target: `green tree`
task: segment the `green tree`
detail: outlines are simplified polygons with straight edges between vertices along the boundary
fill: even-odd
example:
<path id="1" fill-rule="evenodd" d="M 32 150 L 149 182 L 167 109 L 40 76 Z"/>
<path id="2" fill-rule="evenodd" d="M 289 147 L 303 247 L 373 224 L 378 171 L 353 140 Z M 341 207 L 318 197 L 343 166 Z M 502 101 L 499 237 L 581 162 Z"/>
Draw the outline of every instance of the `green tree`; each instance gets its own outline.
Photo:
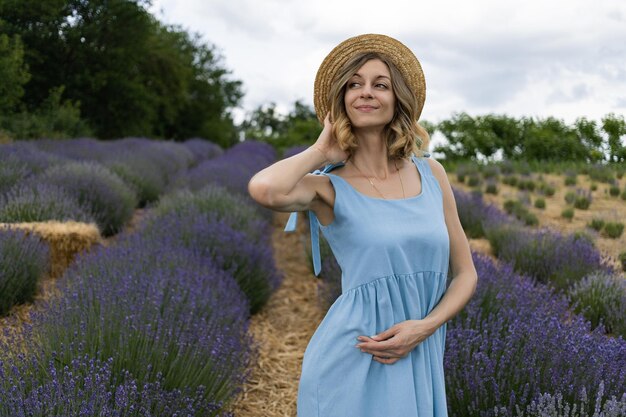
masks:
<path id="1" fill-rule="evenodd" d="M 178 27 L 163 25 L 145 9 L 151 3 L 146 0 L 19 0 L 3 0 L 0 4 L 0 14 L 5 20 L 0 26 L 0 32 L 11 36 L 20 35 L 25 45 L 25 60 L 34 77 L 26 84 L 23 102 L 29 111 L 35 111 L 54 89 L 63 88 L 63 98 L 75 103 L 98 137 L 147 136 L 182 139 L 192 136 L 214 136 L 221 145 L 228 145 L 236 141 L 236 132 L 230 113 L 242 97 L 240 81 L 230 81 L 213 48 L 202 43 L 198 35 L 192 36 Z"/>
<path id="2" fill-rule="evenodd" d="M 603 139 L 598 130 L 597 123 L 584 117 L 580 117 L 575 120 L 574 127 L 579 141 L 587 148 L 590 162 L 595 162 L 604 159 Z"/>
<path id="3" fill-rule="evenodd" d="M 478 128 L 476 120 L 465 112 L 460 113 L 454 113 L 450 119 L 441 121 L 437 126 L 437 129 L 446 137 L 448 144 L 438 146 L 432 151 L 444 153 L 446 160 L 469 159 L 474 159 L 477 157 L 478 139 Z"/>
<path id="4" fill-rule="evenodd" d="M 580 140 L 575 129 L 568 126 L 561 120 L 553 117 L 548 117 L 542 120 L 526 119 L 523 120 L 524 128 L 524 140 L 522 144 L 523 150 L 520 156 L 526 159 L 541 161 L 555 160 L 562 161 L 583 161 L 587 159 L 589 155 L 588 150 Z"/>
<path id="5" fill-rule="evenodd" d="M 5 34 L 0 34 L 0 114 L 5 114 L 14 111 L 21 99 L 24 93 L 24 84 L 30 79 L 30 75 L 23 60 L 24 52 L 22 43 L 19 36 L 11 38 Z"/>
<path id="6" fill-rule="evenodd" d="M 523 136 L 520 121 L 514 118 L 504 115 L 496 115 L 488 114 L 482 119 L 494 136 L 494 141 L 498 143 L 498 148 L 501 149 L 504 157 L 510 159 L 518 158 L 521 154 L 522 150 L 522 144 Z"/>
<path id="7" fill-rule="evenodd" d="M 614 162 L 621 162 L 626 161 L 626 145 L 622 143 L 622 139 L 626 134 L 626 123 L 622 115 L 618 116 L 613 113 L 610 113 L 602 119 L 602 128 L 608 137 L 609 161 Z"/>
<path id="8" fill-rule="evenodd" d="M 252 139 L 266 142 L 271 144 L 281 153 L 287 148 L 298 145 L 313 144 L 317 139 L 322 130 L 322 126 L 318 120 L 314 110 L 298 100 L 294 102 L 293 107 L 287 115 L 279 113 L 274 102 L 265 105 L 261 105 L 248 114 L 247 118 L 243 121 L 240 127 L 247 139 Z"/>

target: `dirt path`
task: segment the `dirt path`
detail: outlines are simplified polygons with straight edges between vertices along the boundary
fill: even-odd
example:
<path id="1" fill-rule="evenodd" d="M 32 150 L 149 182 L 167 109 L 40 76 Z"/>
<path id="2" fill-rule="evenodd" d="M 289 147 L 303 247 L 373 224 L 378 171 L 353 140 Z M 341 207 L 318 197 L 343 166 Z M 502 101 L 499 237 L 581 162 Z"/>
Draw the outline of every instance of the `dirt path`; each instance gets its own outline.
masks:
<path id="1" fill-rule="evenodd" d="M 272 239 L 277 267 L 285 272 L 285 278 L 281 286 L 272 296 L 264 308 L 251 319 L 250 331 L 260 346 L 259 359 L 252 370 L 251 376 L 242 393 L 234 404 L 232 410 L 236 417 L 294 417 L 296 412 L 297 391 L 304 351 L 315 330 L 325 314 L 317 305 L 317 279 L 309 270 L 301 237 L 308 237 L 308 230 L 303 219 L 299 217 L 297 232 L 285 233 L 283 230 L 290 213 L 276 213 L 273 224 L 274 228 Z"/>

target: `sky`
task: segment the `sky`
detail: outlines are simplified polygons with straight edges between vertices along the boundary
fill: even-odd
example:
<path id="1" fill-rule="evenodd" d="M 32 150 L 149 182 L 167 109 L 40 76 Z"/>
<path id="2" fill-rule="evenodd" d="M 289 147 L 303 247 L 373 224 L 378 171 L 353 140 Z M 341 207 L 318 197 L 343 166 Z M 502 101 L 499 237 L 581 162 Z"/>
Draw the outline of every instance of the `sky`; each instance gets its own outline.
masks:
<path id="1" fill-rule="evenodd" d="M 242 81 L 245 95 L 241 107 L 234 111 L 236 123 L 257 106 L 274 102 L 281 113 L 288 113 L 297 99 L 312 107 L 315 75 L 323 59 L 338 43 L 352 36 L 367 33 L 380 33 L 394 37 L 409 47 L 420 61 L 426 80 L 426 100 L 420 120 L 436 123 L 462 111 L 471 115 L 502 114 L 540 118 L 554 116 L 571 125 L 579 116 L 598 121 L 609 112 L 626 115 L 626 0 L 529 0 L 512 2 L 508 0 L 437 1 L 349 0 L 153 0 L 150 10 L 163 23 L 175 24 L 192 33 L 199 33 L 204 41 L 214 45 L 222 56 L 221 65 L 231 71 L 230 77 Z"/>

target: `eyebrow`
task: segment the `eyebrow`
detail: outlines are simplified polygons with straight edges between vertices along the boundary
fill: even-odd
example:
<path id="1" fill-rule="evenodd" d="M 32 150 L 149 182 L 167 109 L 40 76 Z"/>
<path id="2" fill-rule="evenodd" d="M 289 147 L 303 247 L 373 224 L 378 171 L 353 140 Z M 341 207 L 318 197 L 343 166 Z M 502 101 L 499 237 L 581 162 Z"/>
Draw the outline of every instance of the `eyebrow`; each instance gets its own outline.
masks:
<path id="1" fill-rule="evenodd" d="M 381 78 L 385 78 L 389 80 L 390 80 L 390 78 L 384 75 L 379 75 L 375 78 L 377 79 Z M 353 76 L 357 76 L 361 78 L 363 78 L 363 76 L 358 73 L 354 73 L 356 74 L 353 74 Z"/>

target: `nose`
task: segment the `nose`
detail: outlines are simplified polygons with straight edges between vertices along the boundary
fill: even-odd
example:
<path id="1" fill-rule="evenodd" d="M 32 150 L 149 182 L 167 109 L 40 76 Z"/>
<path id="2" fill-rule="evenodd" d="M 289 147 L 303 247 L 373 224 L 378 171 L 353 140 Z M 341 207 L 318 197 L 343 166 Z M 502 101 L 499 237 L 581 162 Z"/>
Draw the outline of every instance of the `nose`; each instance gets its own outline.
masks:
<path id="1" fill-rule="evenodd" d="M 366 97 L 370 98 L 373 96 L 372 93 L 372 88 L 370 84 L 369 83 L 365 83 L 363 86 L 363 88 L 361 90 L 361 97 Z"/>

